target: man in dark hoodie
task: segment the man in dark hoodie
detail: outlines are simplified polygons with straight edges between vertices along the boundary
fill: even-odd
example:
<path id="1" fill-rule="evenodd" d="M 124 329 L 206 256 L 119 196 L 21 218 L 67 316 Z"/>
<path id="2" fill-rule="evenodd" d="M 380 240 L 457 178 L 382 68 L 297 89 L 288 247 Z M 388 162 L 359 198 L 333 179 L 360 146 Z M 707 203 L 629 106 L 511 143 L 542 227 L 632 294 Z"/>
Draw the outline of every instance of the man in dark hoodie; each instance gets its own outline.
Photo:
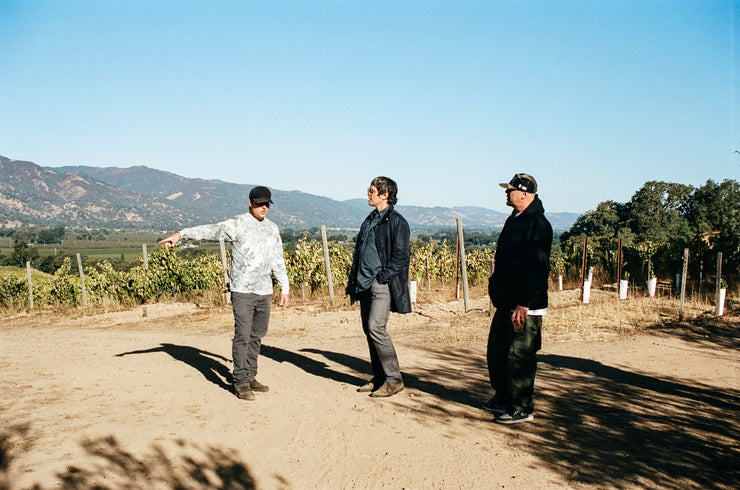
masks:
<path id="1" fill-rule="evenodd" d="M 507 183 L 499 184 L 506 189 L 507 202 L 514 210 L 504 225 L 497 244 L 494 270 L 489 280 L 489 294 L 496 311 L 492 322 L 488 340 L 487 353 L 490 381 L 495 394 L 482 408 L 496 415 L 495 421 L 504 424 L 513 424 L 533 420 L 534 403 L 533 398 L 537 359 L 536 353 L 541 347 L 542 316 L 547 313 L 548 298 L 547 294 L 550 268 L 550 255 L 553 233 L 551 225 L 545 217 L 542 203 L 537 195 L 537 183 L 531 175 L 519 172 Z"/>
<path id="2" fill-rule="evenodd" d="M 362 224 L 356 242 L 346 293 L 350 296 L 351 302 L 360 301 L 362 325 L 369 347 L 373 376 L 366 384 L 358 388 L 357 392 L 369 392 L 371 397 L 389 397 L 401 391 L 404 387 L 396 352 L 386 327 L 390 312 L 407 313 L 412 310 L 408 285 L 410 256 L 410 231 L 408 222 L 393 208 L 397 201 L 397 185 L 392 179 L 385 177 L 375 177 L 367 191 L 368 204 L 375 208 Z"/>

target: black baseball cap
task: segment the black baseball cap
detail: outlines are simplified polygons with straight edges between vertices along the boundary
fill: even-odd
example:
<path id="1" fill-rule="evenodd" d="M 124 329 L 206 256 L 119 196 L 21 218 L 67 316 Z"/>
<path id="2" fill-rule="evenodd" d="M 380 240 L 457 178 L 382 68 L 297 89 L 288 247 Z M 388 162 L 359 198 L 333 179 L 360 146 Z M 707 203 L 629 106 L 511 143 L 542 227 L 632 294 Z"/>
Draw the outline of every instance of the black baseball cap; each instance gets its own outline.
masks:
<path id="1" fill-rule="evenodd" d="M 271 191 L 267 187 L 261 186 L 257 186 L 250 190 L 249 199 L 255 204 L 262 204 L 273 203 L 271 196 Z"/>
<path id="2" fill-rule="evenodd" d="M 519 190 L 525 192 L 531 193 L 533 194 L 537 192 L 537 184 L 535 180 L 531 175 L 524 173 L 518 173 L 513 177 L 509 183 L 503 183 L 499 184 L 502 188 L 514 190 Z"/>

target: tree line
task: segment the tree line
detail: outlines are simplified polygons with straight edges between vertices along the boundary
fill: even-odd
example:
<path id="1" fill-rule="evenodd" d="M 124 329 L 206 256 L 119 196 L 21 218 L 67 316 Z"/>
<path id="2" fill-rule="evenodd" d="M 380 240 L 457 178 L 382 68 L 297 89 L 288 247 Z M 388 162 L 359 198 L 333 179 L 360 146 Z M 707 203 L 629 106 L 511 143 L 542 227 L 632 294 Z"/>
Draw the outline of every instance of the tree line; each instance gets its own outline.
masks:
<path id="1" fill-rule="evenodd" d="M 599 203 L 597 207 L 579 217 L 569 231 L 561 235 L 558 246 L 553 251 L 557 264 L 568 273 L 581 272 L 584 238 L 588 237 L 586 254 L 589 267 L 605 282 L 615 282 L 626 277 L 639 280 L 655 277 L 668 280 L 681 271 L 684 248 L 689 250 L 689 276 L 701 281 L 716 273 L 717 254 L 721 251 L 723 260 L 722 276 L 736 278 L 740 271 L 740 186 L 736 180 L 725 180 L 720 183 L 709 180 L 701 187 L 658 181 L 647 181 L 625 204 L 608 200 Z M 623 277 L 616 277 L 618 266 L 618 246 L 621 238 Z"/>

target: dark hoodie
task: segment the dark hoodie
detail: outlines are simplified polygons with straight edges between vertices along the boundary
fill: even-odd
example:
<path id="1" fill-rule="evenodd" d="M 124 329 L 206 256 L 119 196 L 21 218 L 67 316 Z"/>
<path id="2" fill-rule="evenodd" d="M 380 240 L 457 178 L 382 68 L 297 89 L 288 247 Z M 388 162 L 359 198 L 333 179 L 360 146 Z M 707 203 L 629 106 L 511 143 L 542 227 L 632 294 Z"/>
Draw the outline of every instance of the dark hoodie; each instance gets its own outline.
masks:
<path id="1" fill-rule="evenodd" d="M 489 295 L 494 306 L 498 309 L 513 310 L 518 305 L 532 309 L 546 308 L 548 303 L 547 295 L 550 266 L 550 255 L 553 233 L 552 227 L 544 215 L 544 209 L 539 197 L 535 195 L 535 199 L 518 217 L 515 210 L 507 220 L 499 237 L 496 249 L 494 271 L 489 280 Z"/>

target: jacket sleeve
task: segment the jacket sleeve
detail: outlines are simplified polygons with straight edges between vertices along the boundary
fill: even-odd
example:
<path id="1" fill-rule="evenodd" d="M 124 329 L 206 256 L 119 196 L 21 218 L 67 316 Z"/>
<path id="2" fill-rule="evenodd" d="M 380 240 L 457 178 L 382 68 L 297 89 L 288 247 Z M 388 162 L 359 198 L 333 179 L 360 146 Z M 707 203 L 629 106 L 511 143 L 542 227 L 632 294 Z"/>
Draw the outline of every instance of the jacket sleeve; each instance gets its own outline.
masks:
<path id="1" fill-rule="evenodd" d="M 403 219 L 389 221 L 390 242 L 388 245 L 390 248 L 390 258 L 376 278 L 380 284 L 386 284 L 390 282 L 392 278 L 408 268 L 410 259 L 410 249 L 409 245 L 410 239 L 410 231 L 408 223 Z"/>
<path id="2" fill-rule="evenodd" d="M 181 238 L 197 240 L 207 240 L 216 241 L 223 239 L 226 241 L 234 241 L 238 226 L 238 222 L 237 218 L 231 218 L 221 222 L 213 224 L 209 224 L 186 228 L 180 231 Z"/>
<path id="3" fill-rule="evenodd" d="M 279 232 L 278 232 L 275 245 L 273 251 L 273 259 L 272 270 L 281 289 L 281 295 L 289 294 L 289 279 L 287 274 L 287 270 L 284 258 L 284 254 L 282 242 Z"/>
<path id="4" fill-rule="evenodd" d="M 527 270 L 523 273 L 524 281 L 522 292 L 516 304 L 529 308 L 543 292 L 547 290 L 547 283 L 549 279 L 550 265 L 550 256 L 552 240 L 552 232 L 550 227 L 546 223 L 536 222 L 531 231 L 531 237 L 525 258 L 523 256 L 523 264 L 527 264 Z"/>

